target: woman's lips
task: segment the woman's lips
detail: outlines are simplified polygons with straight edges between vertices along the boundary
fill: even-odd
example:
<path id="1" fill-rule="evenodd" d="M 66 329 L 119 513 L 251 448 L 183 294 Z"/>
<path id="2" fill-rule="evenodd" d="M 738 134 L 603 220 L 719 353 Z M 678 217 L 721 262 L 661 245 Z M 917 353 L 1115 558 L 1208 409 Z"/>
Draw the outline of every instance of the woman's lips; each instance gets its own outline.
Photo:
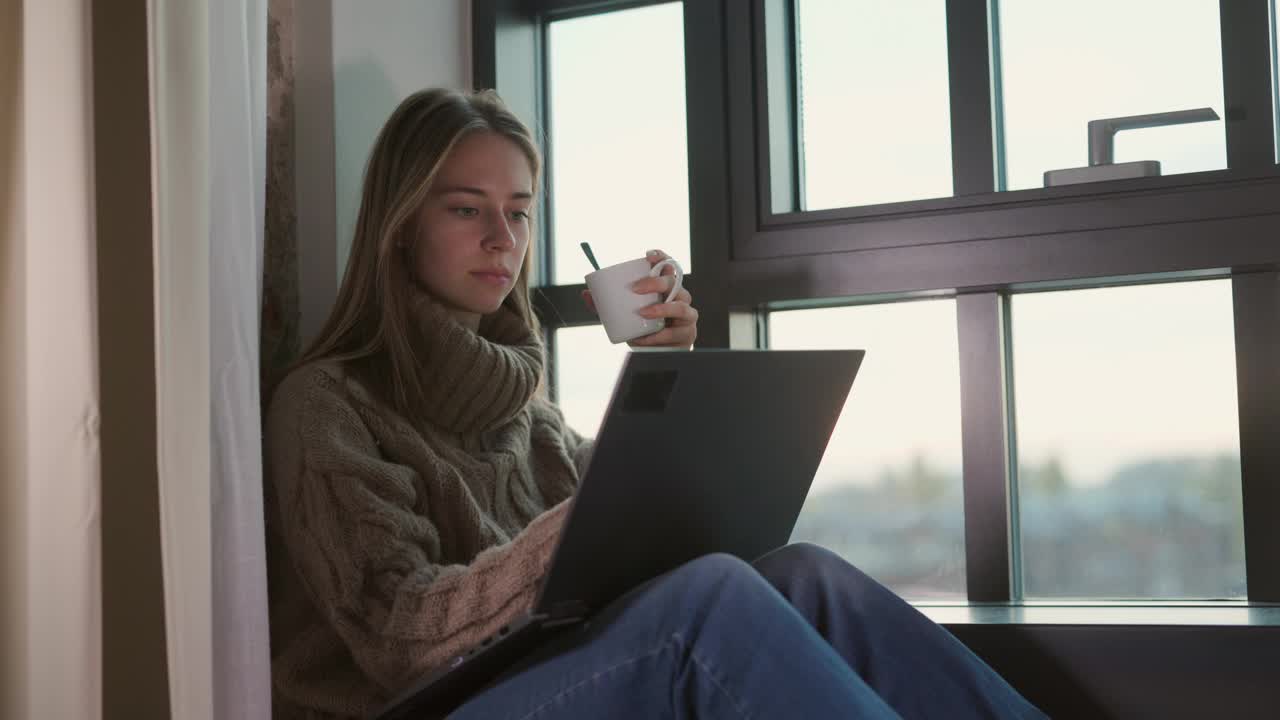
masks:
<path id="1" fill-rule="evenodd" d="M 470 274 L 484 282 L 495 285 L 504 286 L 510 282 L 511 276 L 503 272 L 495 271 L 477 271 Z"/>

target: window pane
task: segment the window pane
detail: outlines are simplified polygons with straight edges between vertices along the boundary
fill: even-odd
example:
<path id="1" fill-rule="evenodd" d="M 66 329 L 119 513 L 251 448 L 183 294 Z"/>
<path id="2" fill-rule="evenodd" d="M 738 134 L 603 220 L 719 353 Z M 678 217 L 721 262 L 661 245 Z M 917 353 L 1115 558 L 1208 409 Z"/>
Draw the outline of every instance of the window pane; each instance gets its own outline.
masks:
<path id="1" fill-rule="evenodd" d="M 644 256 L 647 249 L 661 248 L 676 258 L 690 272 L 687 153 L 682 3 L 671 3 L 554 22 L 549 27 L 549 113 L 551 230 L 554 243 L 553 283 L 580 283 L 591 270 L 578 245 L 589 240 L 602 266 Z"/>
<path id="2" fill-rule="evenodd" d="M 948 67 L 944 0 L 799 0 L 797 10 L 797 55 L 805 210 L 952 196 Z"/>
<path id="3" fill-rule="evenodd" d="M 1209 107 L 1224 115 L 1219 12 L 1219 0 L 1080 0 L 1046 3 L 1040 0 L 999 0 L 999 44 L 1007 189 L 1042 188 L 1044 171 L 1088 166 L 1087 122 L 1097 119 Z M 1224 123 L 1216 121 L 1119 132 L 1116 136 L 1114 161 L 1119 162 L 1159 160 L 1164 175 L 1227 168 Z"/>
<path id="4" fill-rule="evenodd" d="M 955 304 L 952 299 L 829 309 L 780 312 L 769 315 L 770 344 L 777 349 L 865 349 L 867 353 L 817 475 L 792 539 L 810 541 L 829 547 L 886 585 L 909 598 L 964 598 L 965 572 L 958 347 Z"/>
<path id="5" fill-rule="evenodd" d="M 1245 596 L 1243 533 L 1231 284 L 1225 280 L 1022 295 L 1012 298 L 1012 318 L 1020 513 L 1024 587 L 1028 598 L 1236 598 Z"/>
<path id="6" fill-rule="evenodd" d="M 613 345 L 609 342 L 602 326 L 571 327 L 555 330 L 556 357 L 555 362 L 555 381 L 558 403 L 570 427 L 587 437 L 594 437 L 601 422 L 618 374 L 629 348 L 626 344 Z"/>

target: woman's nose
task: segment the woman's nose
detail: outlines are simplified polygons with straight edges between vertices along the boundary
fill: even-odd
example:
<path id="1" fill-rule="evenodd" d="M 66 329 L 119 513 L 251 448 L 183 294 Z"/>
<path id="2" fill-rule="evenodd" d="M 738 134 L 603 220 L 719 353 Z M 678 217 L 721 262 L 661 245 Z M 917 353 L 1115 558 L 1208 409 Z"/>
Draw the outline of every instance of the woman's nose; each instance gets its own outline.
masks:
<path id="1" fill-rule="evenodd" d="M 509 221 L 501 214 L 496 214 L 489 224 L 484 243 L 485 247 L 495 250 L 506 250 L 514 248 L 516 244 L 515 236 Z"/>

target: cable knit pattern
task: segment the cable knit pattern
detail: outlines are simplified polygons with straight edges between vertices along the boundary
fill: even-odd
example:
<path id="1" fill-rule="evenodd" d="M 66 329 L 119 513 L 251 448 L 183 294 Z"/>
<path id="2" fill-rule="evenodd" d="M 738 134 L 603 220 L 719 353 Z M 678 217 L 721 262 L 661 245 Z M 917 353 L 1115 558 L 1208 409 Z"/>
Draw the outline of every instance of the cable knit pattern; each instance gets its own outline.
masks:
<path id="1" fill-rule="evenodd" d="M 422 336 L 418 348 L 427 389 L 418 423 L 399 415 L 336 363 L 314 363 L 292 372 L 275 393 L 267 419 L 269 545 L 274 701 L 276 718 L 346 718 L 367 716 L 399 691 L 530 608 L 591 445 L 565 425 L 560 411 L 537 393 L 543 369 L 542 349 L 534 333 L 505 309 L 484 318 L 478 334 L 459 324 L 439 305 L 422 299 L 413 308 Z"/>
<path id="2" fill-rule="evenodd" d="M 530 401 L 539 385 L 543 370 L 543 349 L 541 343 L 521 319 L 505 309 L 482 318 L 478 334 L 456 322 L 445 308 L 420 293 L 413 302 L 413 314 L 418 323 L 421 372 L 430 384 L 430 392 L 422 400 L 424 413 L 442 428 L 465 434 L 471 434 L 510 422 Z"/>

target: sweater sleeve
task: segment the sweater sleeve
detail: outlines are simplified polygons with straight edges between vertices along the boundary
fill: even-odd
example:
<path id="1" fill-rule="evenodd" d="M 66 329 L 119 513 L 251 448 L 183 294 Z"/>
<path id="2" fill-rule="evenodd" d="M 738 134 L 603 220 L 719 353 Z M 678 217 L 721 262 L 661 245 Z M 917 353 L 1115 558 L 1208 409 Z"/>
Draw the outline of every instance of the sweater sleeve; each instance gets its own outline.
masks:
<path id="1" fill-rule="evenodd" d="M 478 554 L 469 565 L 440 565 L 441 534 L 421 510 L 427 501 L 415 489 L 413 469 L 384 460 L 372 435 L 343 393 L 337 379 L 319 371 L 281 386 L 269 412 L 268 429 L 271 485 L 277 496 L 280 527 L 288 559 L 311 600 L 340 636 L 363 673 L 392 693 L 493 633 L 531 606 L 540 580 L 545 572 L 568 505 L 566 501 L 540 515 L 511 541 Z"/>
<path id="2" fill-rule="evenodd" d="M 561 408 L 544 396 L 535 398 L 533 405 L 536 417 L 540 417 L 544 423 L 553 428 L 552 432 L 559 440 L 568 456 L 572 460 L 578 478 L 583 477 L 590 460 L 595 440 L 585 437 L 568 425 Z"/>
<path id="3" fill-rule="evenodd" d="M 585 438 L 566 425 L 565 429 L 566 437 L 566 444 L 569 448 L 579 477 L 584 477 L 589 464 L 594 446 L 594 439 Z"/>

